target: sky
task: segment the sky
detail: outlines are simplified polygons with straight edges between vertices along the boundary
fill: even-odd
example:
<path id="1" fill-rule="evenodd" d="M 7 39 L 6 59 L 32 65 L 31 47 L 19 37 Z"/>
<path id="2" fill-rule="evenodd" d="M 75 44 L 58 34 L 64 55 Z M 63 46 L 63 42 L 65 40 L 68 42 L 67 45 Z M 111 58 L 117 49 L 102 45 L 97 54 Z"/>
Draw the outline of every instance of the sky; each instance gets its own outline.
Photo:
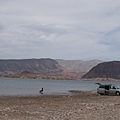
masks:
<path id="1" fill-rule="evenodd" d="M 68 60 L 120 60 L 120 0 L 0 0 L 0 59 L 17 59 L 40 58 L 64 59 Z"/>

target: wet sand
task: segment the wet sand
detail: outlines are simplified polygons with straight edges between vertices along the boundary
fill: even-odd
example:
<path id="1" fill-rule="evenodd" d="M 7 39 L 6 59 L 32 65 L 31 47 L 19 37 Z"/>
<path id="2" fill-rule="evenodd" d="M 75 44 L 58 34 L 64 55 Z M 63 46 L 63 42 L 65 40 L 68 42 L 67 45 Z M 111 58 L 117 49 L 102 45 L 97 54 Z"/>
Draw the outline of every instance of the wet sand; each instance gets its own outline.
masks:
<path id="1" fill-rule="evenodd" d="M 73 92 L 72 90 L 72 93 L 68 95 L 50 95 L 30 96 L 23 97 L 17 96 L 1 96 L 0 99 L 0 120 L 116 120 L 114 119 L 119 120 L 120 118 L 120 112 L 119 114 L 120 108 L 120 96 L 102 96 L 98 95 L 95 91 L 77 91 Z"/>

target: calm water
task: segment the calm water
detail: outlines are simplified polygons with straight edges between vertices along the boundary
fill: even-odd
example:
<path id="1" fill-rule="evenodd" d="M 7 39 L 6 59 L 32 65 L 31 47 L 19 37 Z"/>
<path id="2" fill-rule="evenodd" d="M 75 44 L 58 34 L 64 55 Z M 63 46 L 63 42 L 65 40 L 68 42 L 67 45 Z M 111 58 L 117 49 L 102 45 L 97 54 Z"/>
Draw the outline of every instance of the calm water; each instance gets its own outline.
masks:
<path id="1" fill-rule="evenodd" d="M 96 90 L 98 86 L 98 85 L 94 84 L 97 82 L 93 81 L 89 81 L 73 80 L 46 80 L 30 79 L 22 79 L 14 78 L 16 79 L 10 78 L 0 78 L 0 95 L 20 95 L 24 96 L 25 95 L 39 95 L 39 91 L 43 86 L 44 90 L 44 94 L 62 94 L 66 93 L 70 90 Z M 114 85 L 120 86 L 120 82 L 99 82 L 101 83 L 116 84 Z"/>

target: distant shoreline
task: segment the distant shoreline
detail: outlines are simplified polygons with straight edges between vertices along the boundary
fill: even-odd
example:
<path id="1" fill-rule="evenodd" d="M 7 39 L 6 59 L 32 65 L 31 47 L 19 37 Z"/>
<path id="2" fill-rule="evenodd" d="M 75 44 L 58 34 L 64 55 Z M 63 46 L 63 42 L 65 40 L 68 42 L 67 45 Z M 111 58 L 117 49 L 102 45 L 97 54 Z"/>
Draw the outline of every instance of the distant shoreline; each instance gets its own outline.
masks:
<path id="1" fill-rule="evenodd" d="M 96 78 L 81 78 L 79 79 L 75 78 L 77 79 L 68 78 L 64 79 L 60 79 L 61 77 L 58 79 L 56 79 L 53 77 L 54 78 L 50 77 L 52 78 L 47 77 L 41 78 L 43 77 L 38 78 L 40 77 L 36 78 L 38 77 L 22 77 L 18 76 L 20 77 L 16 76 L 18 77 L 13 76 L 15 77 L 9 76 L 0 76 L 0 78 L 16 78 L 29 79 L 36 79 L 41 80 L 39 79 L 46 80 L 77 80 L 90 81 L 118 81 L 119 83 L 120 79 L 106 78 L 98 78 L 100 77 Z"/>
<path id="2" fill-rule="evenodd" d="M 81 78 L 81 80 L 87 81 L 85 80 L 90 81 L 105 81 L 108 82 L 106 81 L 111 82 L 116 81 L 117 82 L 118 81 L 119 83 L 120 79 L 107 78 Z"/>

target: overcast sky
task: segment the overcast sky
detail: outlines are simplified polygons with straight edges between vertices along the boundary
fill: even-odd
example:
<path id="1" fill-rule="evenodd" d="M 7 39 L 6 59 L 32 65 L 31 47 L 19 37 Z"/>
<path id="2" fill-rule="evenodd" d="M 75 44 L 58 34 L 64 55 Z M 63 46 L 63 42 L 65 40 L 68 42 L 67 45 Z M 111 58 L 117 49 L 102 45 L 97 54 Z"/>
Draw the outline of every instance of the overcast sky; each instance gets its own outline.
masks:
<path id="1" fill-rule="evenodd" d="M 78 60 L 91 60 L 95 59 L 102 60 L 120 60 L 120 0 L 0 0 L 0 59 L 10 59 L 43 58 L 63 59 Z"/>

